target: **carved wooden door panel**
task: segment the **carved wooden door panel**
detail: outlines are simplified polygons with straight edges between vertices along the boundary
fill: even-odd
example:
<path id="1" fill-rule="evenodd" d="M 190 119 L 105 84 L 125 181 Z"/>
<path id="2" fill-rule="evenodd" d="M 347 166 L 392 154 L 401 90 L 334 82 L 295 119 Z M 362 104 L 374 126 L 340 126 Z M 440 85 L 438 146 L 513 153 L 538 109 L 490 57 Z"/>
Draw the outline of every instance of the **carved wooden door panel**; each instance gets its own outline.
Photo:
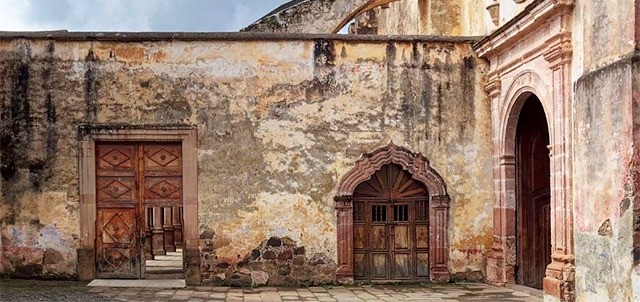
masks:
<path id="1" fill-rule="evenodd" d="M 139 191 L 137 186 L 139 174 L 137 169 L 138 159 L 137 145 L 127 145 L 97 144 L 96 149 L 96 191 L 97 200 L 96 243 L 97 278 L 140 278 L 142 273 L 142 260 L 138 237 L 139 231 Z"/>
<path id="2" fill-rule="evenodd" d="M 414 229 L 411 227 L 410 220 L 410 204 L 407 202 L 399 202 L 391 204 L 389 209 L 392 209 L 392 225 L 393 232 L 391 236 L 392 249 L 391 253 L 392 257 L 392 279 L 398 280 L 407 279 L 411 279 L 412 275 L 411 265 L 412 257 L 411 251 L 413 244 L 412 238 Z"/>
<path id="3" fill-rule="evenodd" d="M 408 172 L 402 170 L 399 165 L 389 164 L 382 167 L 371 179 L 360 184 L 354 191 L 353 211 L 354 231 L 354 279 L 359 280 L 373 281 L 378 280 L 424 280 L 429 278 L 429 261 L 428 196 L 426 188 L 420 183 L 412 178 Z"/>
<path id="4" fill-rule="evenodd" d="M 144 151 L 144 202 L 147 207 L 182 207 L 182 152 L 180 144 L 150 144 L 143 146 Z"/>
<path id="5" fill-rule="evenodd" d="M 96 147 L 96 187 L 97 193 L 96 249 L 97 273 L 98 278 L 143 278 L 144 264 L 143 241 L 147 239 L 148 223 L 145 223 L 147 208 L 169 208 L 182 206 L 182 152 L 180 143 L 148 144 L 124 144 L 98 143 Z"/>

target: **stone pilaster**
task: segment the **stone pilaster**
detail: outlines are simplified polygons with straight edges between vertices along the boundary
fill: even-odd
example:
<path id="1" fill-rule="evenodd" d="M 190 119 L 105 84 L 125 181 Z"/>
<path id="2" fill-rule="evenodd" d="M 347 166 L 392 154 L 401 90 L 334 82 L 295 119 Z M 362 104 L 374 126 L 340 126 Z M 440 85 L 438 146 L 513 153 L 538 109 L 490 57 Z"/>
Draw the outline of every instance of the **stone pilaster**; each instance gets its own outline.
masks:
<path id="1" fill-rule="evenodd" d="M 436 246 L 430 249 L 430 261 L 432 280 L 438 282 L 448 282 L 450 279 L 450 272 L 448 266 L 449 252 L 448 235 L 447 230 L 449 211 L 449 207 L 450 199 L 448 195 L 444 195 L 440 196 L 431 196 L 430 227 L 430 244 Z"/>
<path id="2" fill-rule="evenodd" d="M 550 150 L 552 175 L 551 176 L 552 192 L 551 196 L 552 220 L 552 263 L 547 267 L 546 274 L 543 284 L 544 292 L 559 298 L 563 301 L 575 301 L 574 290 L 574 281 L 575 269 L 574 262 L 573 229 L 572 177 L 571 177 L 573 153 L 571 144 L 573 135 L 572 131 L 571 86 L 571 60 L 572 56 L 571 35 L 568 27 L 565 30 L 547 40 L 548 50 L 543 54 L 551 69 L 553 80 L 552 92 L 553 96 L 553 113 L 552 138 Z M 561 14 L 557 17 L 560 24 L 570 24 L 570 16 Z"/>
<path id="3" fill-rule="evenodd" d="M 336 278 L 338 282 L 348 284 L 353 283 L 353 213 L 352 200 L 351 196 L 338 196 L 334 198 L 335 202 L 335 208 L 337 212 L 338 240 L 338 268 L 336 272 Z"/>

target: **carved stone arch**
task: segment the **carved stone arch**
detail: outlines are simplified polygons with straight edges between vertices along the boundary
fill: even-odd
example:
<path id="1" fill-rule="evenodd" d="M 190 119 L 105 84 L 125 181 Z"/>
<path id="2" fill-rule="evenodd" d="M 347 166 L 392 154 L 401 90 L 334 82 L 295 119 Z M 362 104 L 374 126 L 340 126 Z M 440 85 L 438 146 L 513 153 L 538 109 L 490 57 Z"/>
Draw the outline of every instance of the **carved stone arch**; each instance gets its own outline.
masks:
<path id="1" fill-rule="evenodd" d="M 337 193 L 334 199 L 337 217 L 338 257 L 338 269 L 335 275 L 338 281 L 344 283 L 352 283 L 354 278 L 353 241 L 353 192 L 359 184 L 370 179 L 382 166 L 393 163 L 400 166 L 411 174 L 412 178 L 419 181 L 427 188 L 429 195 L 429 275 L 431 280 L 441 282 L 449 281 L 450 275 L 448 266 L 449 252 L 448 227 L 448 219 L 450 199 L 443 179 L 430 165 L 426 157 L 390 143 L 390 144 L 375 151 L 364 155 L 347 174 L 345 174 L 339 184 Z"/>
<path id="2" fill-rule="evenodd" d="M 360 14 L 373 8 L 394 2 L 399 0 L 295 0 L 287 2 L 240 31 L 283 33 L 302 33 L 325 34 L 336 33 L 351 20 Z"/>
<path id="3" fill-rule="evenodd" d="M 529 70 L 525 70 L 517 74 L 507 90 L 503 103 L 500 122 L 501 136 L 503 138 L 500 150 L 502 156 L 513 156 L 515 153 L 515 140 L 516 130 L 522 107 L 530 95 L 536 95 L 540 101 L 544 110 L 548 125 L 548 129 L 552 129 L 550 116 L 552 116 L 551 108 L 552 108 L 550 93 L 547 85 L 544 81 L 535 71 Z M 553 142 L 553 136 L 549 139 Z"/>

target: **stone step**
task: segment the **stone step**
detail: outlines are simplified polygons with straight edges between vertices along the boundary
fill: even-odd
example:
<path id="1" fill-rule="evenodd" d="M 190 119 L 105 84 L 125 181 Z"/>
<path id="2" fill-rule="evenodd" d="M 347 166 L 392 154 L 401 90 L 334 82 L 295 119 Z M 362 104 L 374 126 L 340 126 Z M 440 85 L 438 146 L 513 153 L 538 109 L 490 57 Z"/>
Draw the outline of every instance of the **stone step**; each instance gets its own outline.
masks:
<path id="1" fill-rule="evenodd" d="M 151 267 L 147 267 L 145 271 L 145 274 L 171 274 L 184 273 L 183 269 L 179 267 L 157 267 L 153 268 Z"/>
<path id="2" fill-rule="evenodd" d="M 169 274 L 171 273 L 167 274 L 145 274 L 145 279 L 148 280 L 159 280 L 178 279 L 184 279 L 186 274 L 182 273 Z"/>
<path id="3" fill-rule="evenodd" d="M 155 280 L 128 280 L 106 279 L 96 279 L 91 282 L 86 286 L 93 287 L 127 287 L 146 288 L 150 287 L 155 288 L 185 288 L 186 286 L 185 280 L 183 278 L 167 279 L 163 279 L 159 281 Z"/>

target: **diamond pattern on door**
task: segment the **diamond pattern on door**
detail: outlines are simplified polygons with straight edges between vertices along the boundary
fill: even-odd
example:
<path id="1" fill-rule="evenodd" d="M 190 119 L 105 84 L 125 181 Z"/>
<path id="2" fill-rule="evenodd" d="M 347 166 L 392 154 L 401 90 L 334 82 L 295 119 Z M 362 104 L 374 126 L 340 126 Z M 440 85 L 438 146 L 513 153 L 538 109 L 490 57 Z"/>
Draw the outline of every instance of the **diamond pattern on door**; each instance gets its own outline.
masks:
<path id="1" fill-rule="evenodd" d="M 131 260 L 121 249 L 108 249 L 107 254 L 106 252 L 104 261 L 110 265 L 115 271 L 123 269 L 124 265 L 130 264 Z"/>
<path id="2" fill-rule="evenodd" d="M 154 193 L 164 198 L 165 198 L 173 193 L 177 192 L 180 188 L 170 183 L 165 180 L 159 182 L 151 187 L 149 190 Z"/>
<path id="3" fill-rule="evenodd" d="M 114 198 L 118 198 L 132 190 L 131 189 L 123 183 L 119 181 L 112 181 L 107 185 L 101 188 L 100 190 L 105 193 Z"/>
<path id="4" fill-rule="evenodd" d="M 160 166 L 164 167 L 168 165 L 177 159 L 179 158 L 164 148 L 159 150 L 150 156 L 149 157 L 150 161 L 151 160 Z"/>
<path id="5" fill-rule="evenodd" d="M 114 167 L 117 167 L 130 160 L 131 158 L 125 154 L 118 150 L 114 149 L 100 157 L 103 160 L 109 164 Z"/>
<path id="6" fill-rule="evenodd" d="M 116 213 L 107 223 L 103 228 L 104 230 L 109 236 L 103 236 L 104 243 L 105 242 L 130 243 L 131 239 L 132 228 L 122 217 L 122 213 Z M 113 240 L 114 241 L 110 241 L 109 238 Z"/>

